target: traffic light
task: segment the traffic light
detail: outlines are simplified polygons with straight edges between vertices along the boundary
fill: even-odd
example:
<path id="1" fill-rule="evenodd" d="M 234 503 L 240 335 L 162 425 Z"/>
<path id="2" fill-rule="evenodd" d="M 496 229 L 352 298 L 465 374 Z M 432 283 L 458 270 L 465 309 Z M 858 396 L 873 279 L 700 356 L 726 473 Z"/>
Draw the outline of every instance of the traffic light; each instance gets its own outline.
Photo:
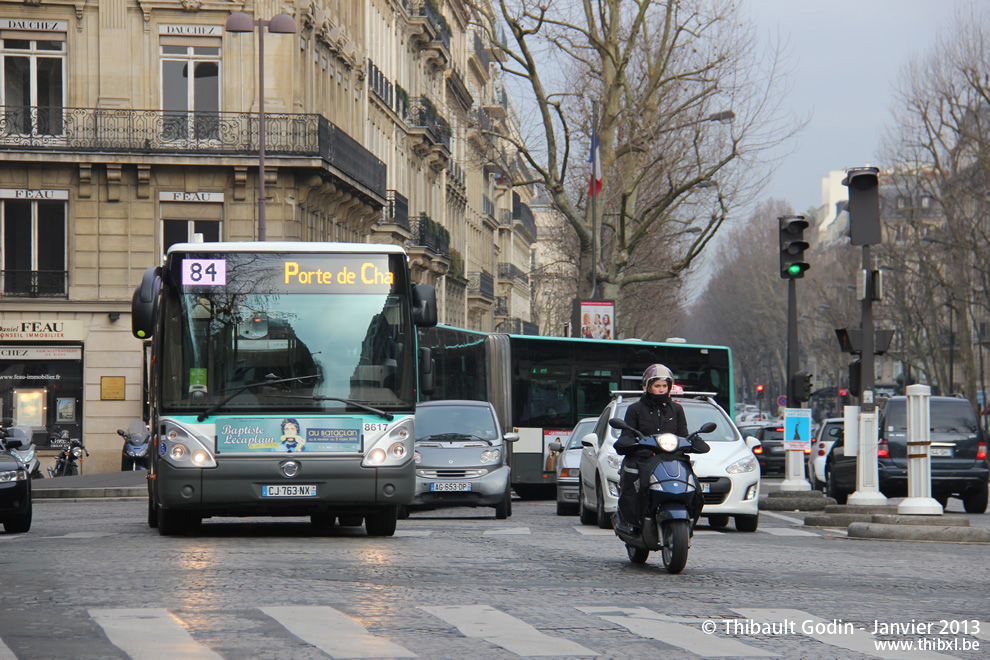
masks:
<path id="1" fill-rule="evenodd" d="M 873 167 L 849 168 L 842 184 L 848 186 L 849 200 L 847 208 L 849 215 L 851 244 L 857 246 L 881 244 L 881 229 L 879 211 L 878 168 Z"/>
<path id="2" fill-rule="evenodd" d="M 840 406 L 844 406 L 849 405 L 849 389 L 842 387 L 838 389 L 839 398 L 839 402 Z"/>
<path id="3" fill-rule="evenodd" d="M 764 386 L 761 384 L 757 384 L 755 388 L 756 389 L 757 397 L 762 397 L 764 393 Z"/>
<path id="4" fill-rule="evenodd" d="M 803 403 L 809 400 L 813 389 L 812 380 L 813 374 L 802 371 L 792 374 L 792 392 L 795 399 L 795 403 Z"/>
<path id="5" fill-rule="evenodd" d="M 810 245 L 804 240 L 804 231 L 810 225 L 804 216 L 784 216 L 778 218 L 779 224 L 780 274 L 783 279 L 795 279 L 803 277 L 803 273 L 811 267 L 805 260 L 804 252 Z"/>
<path id="6" fill-rule="evenodd" d="M 861 379 L 861 362 L 858 358 L 849 364 L 849 385 L 848 390 L 850 395 L 856 397 L 860 397 Z"/>

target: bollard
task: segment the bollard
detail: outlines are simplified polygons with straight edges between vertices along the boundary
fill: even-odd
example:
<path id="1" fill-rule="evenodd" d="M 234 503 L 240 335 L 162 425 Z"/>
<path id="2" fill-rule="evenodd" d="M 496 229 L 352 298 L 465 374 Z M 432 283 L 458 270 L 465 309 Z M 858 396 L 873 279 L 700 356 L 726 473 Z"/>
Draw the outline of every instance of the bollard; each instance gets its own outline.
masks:
<path id="1" fill-rule="evenodd" d="M 847 501 L 848 505 L 883 505 L 887 504 L 887 498 L 879 491 L 878 482 L 878 466 L 877 447 L 878 443 L 877 412 L 871 412 L 865 413 L 861 412 L 859 416 L 859 443 L 857 461 L 857 490 L 848 497 Z"/>
<path id="2" fill-rule="evenodd" d="M 909 386 L 906 390 L 907 396 L 907 447 L 908 497 L 899 504 L 897 513 L 912 515 L 941 515 L 943 511 L 942 507 L 931 495 L 930 432 L 930 386 L 917 384 Z"/>

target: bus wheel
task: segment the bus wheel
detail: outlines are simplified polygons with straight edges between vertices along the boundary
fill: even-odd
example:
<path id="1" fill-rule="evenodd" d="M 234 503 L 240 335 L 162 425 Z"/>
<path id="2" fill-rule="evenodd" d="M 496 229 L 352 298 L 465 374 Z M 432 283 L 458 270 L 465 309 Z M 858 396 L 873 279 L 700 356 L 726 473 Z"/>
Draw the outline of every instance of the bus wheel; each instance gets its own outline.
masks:
<path id="1" fill-rule="evenodd" d="M 397 514 L 397 506 L 386 506 L 379 512 L 374 514 L 370 514 L 365 517 L 365 525 L 368 536 L 393 536 L 396 528 Z"/>

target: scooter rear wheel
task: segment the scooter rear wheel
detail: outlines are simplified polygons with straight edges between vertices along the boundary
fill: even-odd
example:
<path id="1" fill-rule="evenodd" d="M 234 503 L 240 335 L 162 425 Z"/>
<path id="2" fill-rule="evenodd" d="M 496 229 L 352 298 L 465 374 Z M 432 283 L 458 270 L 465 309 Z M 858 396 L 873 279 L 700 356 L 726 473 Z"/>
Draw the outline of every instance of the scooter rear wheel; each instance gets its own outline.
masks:
<path id="1" fill-rule="evenodd" d="M 665 568 L 669 573 L 674 574 L 680 573 L 686 565 L 688 553 L 689 529 L 689 520 L 673 520 L 663 526 L 663 538 L 662 557 Z"/>
<path id="2" fill-rule="evenodd" d="M 627 543 L 626 548 L 628 557 L 631 562 L 635 564 L 642 564 L 647 561 L 649 554 L 649 550 L 638 548 L 628 544 Z"/>

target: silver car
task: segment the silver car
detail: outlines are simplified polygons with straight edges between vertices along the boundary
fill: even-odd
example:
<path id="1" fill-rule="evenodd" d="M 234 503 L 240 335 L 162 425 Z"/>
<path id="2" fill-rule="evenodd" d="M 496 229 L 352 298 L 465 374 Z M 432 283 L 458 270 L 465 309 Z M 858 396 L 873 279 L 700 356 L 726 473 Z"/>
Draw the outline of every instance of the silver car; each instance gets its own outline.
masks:
<path id="1" fill-rule="evenodd" d="M 505 519 L 511 515 L 511 493 L 510 470 L 506 455 L 506 444 L 519 439 L 516 433 L 503 433 L 493 407 L 488 401 L 443 400 L 419 403 L 416 409 L 415 430 L 416 491 L 410 510 L 460 506 L 479 507 L 494 507 L 496 518 Z"/>
<path id="2" fill-rule="evenodd" d="M 579 473 L 582 451 L 582 438 L 586 435 L 594 432 L 594 428 L 597 421 L 597 417 L 590 417 L 580 420 L 565 443 L 551 443 L 549 447 L 551 451 L 562 452 L 556 465 L 556 515 L 577 515 L 579 510 L 578 500 L 579 484 Z"/>

